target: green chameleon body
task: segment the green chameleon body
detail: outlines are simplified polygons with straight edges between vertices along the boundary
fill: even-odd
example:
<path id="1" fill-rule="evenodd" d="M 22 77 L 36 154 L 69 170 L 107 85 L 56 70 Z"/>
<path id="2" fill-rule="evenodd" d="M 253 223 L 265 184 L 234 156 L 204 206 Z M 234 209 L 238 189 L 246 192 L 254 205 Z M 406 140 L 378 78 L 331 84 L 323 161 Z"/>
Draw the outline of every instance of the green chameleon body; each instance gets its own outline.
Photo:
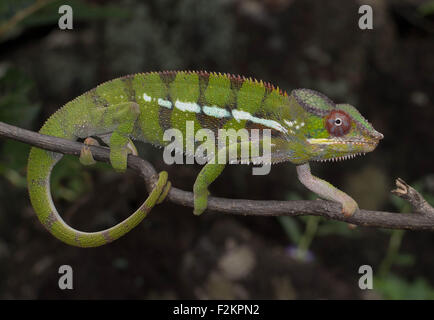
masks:
<path id="1" fill-rule="evenodd" d="M 169 142 L 163 139 L 164 130 L 175 128 L 185 134 L 187 121 L 193 121 L 195 132 L 203 127 L 217 133 L 219 129 L 271 129 L 271 163 L 289 161 L 296 164 L 299 180 L 308 188 L 323 198 L 341 203 L 345 215 L 352 215 L 359 208 L 353 199 L 327 182 L 311 175 L 308 161 L 319 161 L 343 159 L 374 150 L 382 136 L 360 114 L 353 106 L 346 104 L 336 104 L 320 93 L 307 89 L 293 90 L 290 95 L 267 83 L 233 75 L 202 72 L 178 72 L 174 71 L 137 74 L 115 79 L 102 84 L 69 102 L 50 117 L 41 129 L 40 133 L 72 140 L 97 136 L 110 147 L 110 158 L 112 166 L 118 171 L 126 170 L 128 152 L 136 153 L 132 140 L 146 141 L 157 146 L 167 146 Z M 68 226 L 62 219 L 53 204 L 50 192 L 50 175 L 53 167 L 63 155 L 32 147 L 28 164 L 28 185 L 31 202 L 41 222 L 55 237 L 68 244 L 83 247 L 100 246 L 121 237 L 139 223 L 153 206 L 163 200 L 168 191 L 167 173 L 161 172 L 159 181 L 143 205 L 126 220 L 107 230 L 89 233 L 78 231 Z M 194 184 L 194 214 L 201 214 L 207 208 L 208 187 L 224 169 L 225 165 L 208 163 L 203 167 Z M 80 160 L 84 164 L 94 163 L 88 148 L 84 146 Z M 92 144 L 94 140 L 88 139 L 87 143 Z"/>

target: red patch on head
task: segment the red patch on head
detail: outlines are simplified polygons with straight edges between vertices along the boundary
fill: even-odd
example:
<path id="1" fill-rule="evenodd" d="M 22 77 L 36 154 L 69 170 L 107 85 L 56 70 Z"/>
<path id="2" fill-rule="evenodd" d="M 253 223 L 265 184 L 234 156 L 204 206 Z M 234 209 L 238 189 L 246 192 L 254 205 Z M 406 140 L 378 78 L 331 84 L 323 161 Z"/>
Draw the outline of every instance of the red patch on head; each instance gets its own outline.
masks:
<path id="1" fill-rule="evenodd" d="M 342 136 L 348 133 L 351 127 L 351 123 L 352 121 L 349 115 L 346 113 L 340 110 L 334 110 L 330 112 L 330 113 L 325 119 L 325 124 L 326 128 L 330 135 L 337 136 L 337 137 Z"/>

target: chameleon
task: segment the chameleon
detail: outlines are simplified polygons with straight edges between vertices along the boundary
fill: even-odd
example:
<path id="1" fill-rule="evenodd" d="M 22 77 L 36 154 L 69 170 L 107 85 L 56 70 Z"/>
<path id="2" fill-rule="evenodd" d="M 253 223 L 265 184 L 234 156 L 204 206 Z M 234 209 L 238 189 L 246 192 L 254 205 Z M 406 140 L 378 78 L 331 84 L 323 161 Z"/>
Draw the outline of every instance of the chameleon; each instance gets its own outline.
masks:
<path id="1" fill-rule="evenodd" d="M 334 161 L 348 159 L 374 150 L 383 136 L 350 104 L 337 104 L 323 94 L 310 89 L 294 89 L 289 94 L 269 83 L 235 75 L 201 71 L 162 71 L 128 75 L 105 82 L 67 103 L 50 116 L 39 132 L 44 134 L 76 141 L 83 138 L 85 143 L 80 156 L 80 162 L 87 166 L 95 162 L 88 145 L 97 144 L 99 140 L 110 148 L 110 163 L 117 172 L 126 171 L 128 153 L 137 154 L 133 141 L 142 141 L 164 148 L 169 142 L 164 139 L 164 131 L 175 128 L 185 133 L 185 123 L 190 120 L 194 125 L 194 131 L 205 128 L 218 133 L 219 129 L 269 129 L 271 133 L 271 164 L 288 161 L 296 165 L 297 177 L 302 184 L 322 198 L 340 203 L 344 216 L 350 216 L 359 209 L 356 201 L 333 185 L 311 174 L 309 161 Z M 62 158 L 62 154 L 32 147 L 28 158 L 28 187 L 31 203 L 40 221 L 52 235 L 67 244 L 80 247 L 94 247 L 103 245 L 118 239 L 137 225 L 155 205 L 163 201 L 170 187 L 165 170 L 161 172 L 157 183 L 142 206 L 129 217 L 112 228 L 95 232 L 83 232 L 72 228 L 63 220 L 53 204 L 50 191 L 50 174 L 57 162 Z M 215 163 L 206 163 L 198 175 L 193 186 L 194 200 L 194 214 L 199 215 L 206 210 L 209 193 L 208 187 L 223 171 L 225 164 Z M 236 147 L 240 142 L 222 148 Z"/>

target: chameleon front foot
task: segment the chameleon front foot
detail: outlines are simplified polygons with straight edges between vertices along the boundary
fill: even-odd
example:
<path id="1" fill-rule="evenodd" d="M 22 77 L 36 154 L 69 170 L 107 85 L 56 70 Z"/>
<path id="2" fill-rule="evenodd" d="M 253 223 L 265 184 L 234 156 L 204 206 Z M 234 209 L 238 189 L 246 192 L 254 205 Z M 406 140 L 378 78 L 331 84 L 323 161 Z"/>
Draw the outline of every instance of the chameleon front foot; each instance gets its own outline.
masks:
<path id="1" fill-rule="evenodd" d="M 321 197 L 328 200 L 340 203 L 342 206 L 342 212 L 344 216 L 348 217 L 353 215 L 358 209 L 358 205 L 355 200 L 345 193 L 335 187 L 326 181 L 312 175 L 311 173 L 309 164 L 305 163 L 297 166 L 297 171 L 298 177 L 300 182 L 307 187 L 307 188 Z"/>
<path id="2" fill-rule="evenodd" d="M 347 195 L 346 195 L 349 199 L 343 202 L 340 202 L 342 206 L 342 212 L 344 216 L 349 217 L 353 215 L 358 209 L 358 205 L 357 202 Z"/>
<path id="3" fill-rule="evenodd" d="M 92 145 L 98 146 L 99 144 L 97 140 L 90 137 L 89 137 L 84 140 L 84 145 L 81 150 L 79 159 L 80 163 L 86 166 L 89 166 L 95 164 L 96 162 L 94 159 L 90 149 L 89 146 Z"/>

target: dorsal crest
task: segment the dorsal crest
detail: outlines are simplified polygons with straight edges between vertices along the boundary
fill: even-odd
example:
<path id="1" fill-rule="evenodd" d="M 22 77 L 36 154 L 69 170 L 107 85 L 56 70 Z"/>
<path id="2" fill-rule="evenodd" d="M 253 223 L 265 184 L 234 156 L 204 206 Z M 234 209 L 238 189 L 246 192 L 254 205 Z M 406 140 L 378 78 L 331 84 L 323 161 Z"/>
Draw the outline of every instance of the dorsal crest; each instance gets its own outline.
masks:
<path id="1" fill-rule="evenodd" d="M 287 92 L 279 88 L 268 82 L 260 81 L 254 78 L 248 78 L 244 76 L 229 73 L 211 72 L 200 70 L 202 71 L 164 71 L 158 72 L 162 78 L 166 83 L 170 83 L 175 79 L 176 75 L 180 73 L 189 74 L 198 74 L 199 78 L 206 79 L 211 75 L 224 78 L 229 79 L 231 83 L 233 88 L 241 88 L 244 82 L 248 82 L 252 84 L 260 85 L 264 87 L 268 93 L 275 91 L 279 94 L 283 96 L 288 96 Z"/>

